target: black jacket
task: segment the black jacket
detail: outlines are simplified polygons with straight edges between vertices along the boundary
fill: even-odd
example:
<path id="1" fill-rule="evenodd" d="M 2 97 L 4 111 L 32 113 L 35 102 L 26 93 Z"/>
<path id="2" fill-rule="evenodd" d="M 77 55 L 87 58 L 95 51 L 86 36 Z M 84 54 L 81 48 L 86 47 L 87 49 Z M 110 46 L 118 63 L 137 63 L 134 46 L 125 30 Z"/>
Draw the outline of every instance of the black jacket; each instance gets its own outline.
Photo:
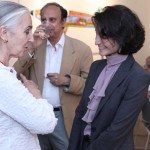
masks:
<path id="1" fill-rule="evenodd" d="M 105 91 L 105 97 L 101 99 L 99 106 L 93 121 L 91 125 L 91 142 L 87 150 L 134 150 L 133 133 L 133 129 L 139 114 L 143 106 L 146 101 L 147 90 L 150 83 L 150 74 L 143 70 L 143 68 L 135 62 L 134 58 L 132 56 L 128 56 L 128 57 L 121 65 L 113 77 Z M 106 65 L 106 60 L 100 60 L 94 62 L 91 67 L 90 71 L 85 87 L 82 98 L 78 107 L 77 107 L 73 125 L 71 133 L 69 146 L 68 150 L 82 150 L 82 145 L 83 133 L 86 123 L 82 119 L 87 110 L 87 104 L 89 100 L 89 95 L 91 94 L 94 85 L 100 73 Z"/>

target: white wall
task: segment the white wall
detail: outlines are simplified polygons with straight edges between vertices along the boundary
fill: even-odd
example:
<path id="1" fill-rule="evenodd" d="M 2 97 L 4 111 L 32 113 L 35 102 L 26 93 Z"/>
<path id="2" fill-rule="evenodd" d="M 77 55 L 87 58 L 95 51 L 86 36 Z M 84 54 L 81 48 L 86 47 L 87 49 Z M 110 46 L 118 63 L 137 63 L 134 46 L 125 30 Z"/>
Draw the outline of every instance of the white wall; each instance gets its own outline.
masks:
<path id="1" fill-rule="evenodd" d="M 103 0 L 55 0 L 55 2 L 57 2 L 64 6 L 67 10 L 71 10 L 84 12 L 87 13 L 92 14 L 100 8 L 102 8 L 107 5 L 118 4 L 122 4 L 127 6 L 136 12 L 139 17 L 144 25 L 145 26 L 146 34 L 146 40 L 144 45 L 140 52 L 138 52 L 135 56 L 136 60 L 142 65 L 144 64 L 145 59 L 149 54 L 150 56 L 150 45 L 149 47 L 150 39 L 150 15 L 149 17 L 150 11 L 149 7 L 150 5 L 150 1 L 148 0 Z M 84 28 L 70 27 L 67 32 L 67 35 L 77 38 L 87 43 L 87 44 L 91 46 L 93 53 L 98 52 L 97 49 L 98 48 L 94 45 L 95 33 L 93 28 Z M 18 0 L 18 2 L 26 6 L 31 10 L 35 9 L 39 9 L 48 2 L 54 2 L 50 0 L 29 0 L 31 1 L 23 0 Z M 38 20 L 34 19 L 34 27 L 41 22 L 38 21 Z M 14 1 L 16 0 L 12 0 Z"/>

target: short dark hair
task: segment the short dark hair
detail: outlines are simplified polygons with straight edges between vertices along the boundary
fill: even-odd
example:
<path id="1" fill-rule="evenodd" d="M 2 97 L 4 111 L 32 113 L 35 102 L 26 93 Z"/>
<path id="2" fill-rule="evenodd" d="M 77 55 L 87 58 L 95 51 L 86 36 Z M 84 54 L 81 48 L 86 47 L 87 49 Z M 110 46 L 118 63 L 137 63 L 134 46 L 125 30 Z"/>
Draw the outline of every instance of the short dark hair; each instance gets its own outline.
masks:
<path id="1" fill-rule="evenodd" d="M 145 39 L 145 31 L 143 26 L 137 15 L 135 13 L 125 6 L 121 5 L 115 5 L 111 6 L 107 6 L 100 12 L 101 11 L 96 12 L 92 19 L 96 29 L 101 37 L 110 38 L 118 43 L 120 47 L 120 50 L 117 52 L 120 54 L 130 54 L 135 53 L 139 50 L 140 50 L 144 43 Z"/>
<path id="2" fill-rule="evenodd" d="M 45 8 L 47 8 L 49 6 L 55 6 L 59 8 L 60 8 L 61 14 L 61 19 L 62 21 L 67 18 L 68 12 L 67 14 L 67 10 L 62 7 L 62 6 L 55 2 L 50 2 L 52 3 L 47 3 L 47 4 L 43 6 L 40 12 L 40 16 L 42 16 L 42 14 Z"/>

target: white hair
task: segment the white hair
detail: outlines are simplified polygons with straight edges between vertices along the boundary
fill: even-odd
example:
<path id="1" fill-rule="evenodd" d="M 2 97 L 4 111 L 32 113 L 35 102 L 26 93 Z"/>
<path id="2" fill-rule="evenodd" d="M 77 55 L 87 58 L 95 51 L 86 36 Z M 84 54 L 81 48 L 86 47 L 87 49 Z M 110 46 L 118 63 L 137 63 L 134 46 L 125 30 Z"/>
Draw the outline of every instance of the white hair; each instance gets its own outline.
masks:
<path id="1" fill-rule="evenodd" d="M 0 4 L 0 26 L 5 26 L 9 28 L 13 27 L 13 26 L 17 25 L 18 22 L 21 21 L 21 16 L 26 13 L 28 12 L 29 14 L 29 10 L 24 6 L 14 2 L 8 1 L 1 1 Z"/>

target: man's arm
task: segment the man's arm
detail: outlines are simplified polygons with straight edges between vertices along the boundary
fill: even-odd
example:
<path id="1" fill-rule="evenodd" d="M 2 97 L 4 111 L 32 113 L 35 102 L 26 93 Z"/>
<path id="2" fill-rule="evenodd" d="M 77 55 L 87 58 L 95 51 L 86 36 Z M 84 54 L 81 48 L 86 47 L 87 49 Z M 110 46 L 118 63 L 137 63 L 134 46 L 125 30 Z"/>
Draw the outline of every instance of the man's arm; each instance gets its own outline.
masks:
<path id="1" fill-rule="evenodd" d="M 30 66 L 34 63 L 35 59 L 35 52 L 37 48 L 38 47 L 44 42 L 42 41 L 48 38 L 48 37 L 44 31 L 45 31 L 43 27 L 41 25 L 37 26 L 37 27 L 33 35 L 34 39 L 34 41 L 30 43 L 29 43 L 27 48 L 28 50 L 24 55 L 22 58 L 20 58 L 15 62 L 14 67 L 16 71 L 18 74 L 26 72 Z"/>
<path id="2" fill-rule="evenodd" d="M 66 92 L 79 95 L 83 93 L 84 85 L 85 87 L 85 82 L 87 78 L 89 71 L 91 65 L 93 61 L 92 51 L 91 50 L 89 46 L 88 49 L 87 48 L 83 56 L 82 57 L 81 63 L 80 66 L 81 70 L 80 71 L 80 75 L 70 74 L 69 73 L 70 79 L 70 83 L 67 91 Z"/>

